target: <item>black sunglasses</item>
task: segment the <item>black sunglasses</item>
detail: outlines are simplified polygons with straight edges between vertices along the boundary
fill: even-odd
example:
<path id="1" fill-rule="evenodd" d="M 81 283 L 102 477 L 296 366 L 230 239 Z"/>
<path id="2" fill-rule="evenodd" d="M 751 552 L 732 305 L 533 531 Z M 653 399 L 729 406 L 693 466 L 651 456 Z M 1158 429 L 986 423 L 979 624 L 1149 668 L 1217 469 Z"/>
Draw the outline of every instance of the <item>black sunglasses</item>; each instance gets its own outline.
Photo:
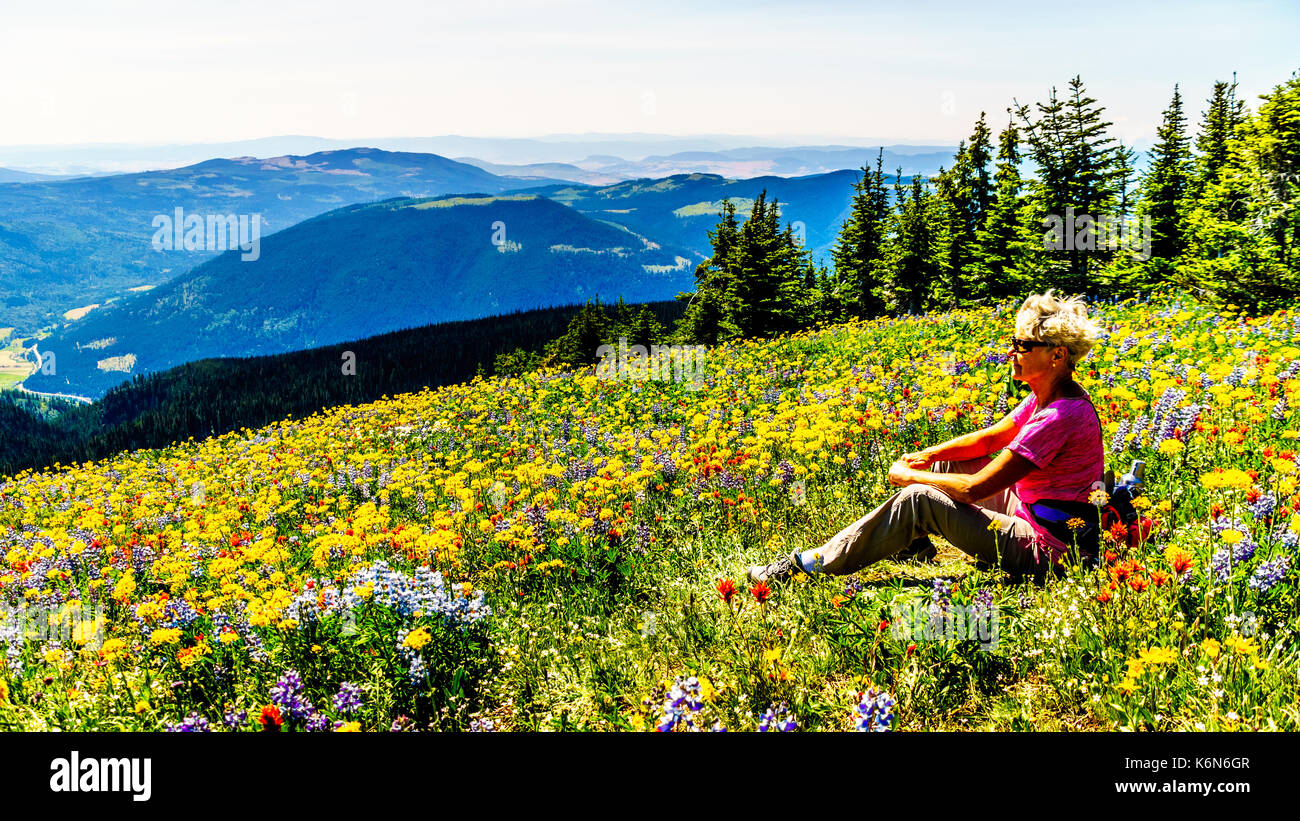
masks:
<path id="1" fill-rule="evenodd" d="M 1050 342 L 1034 340 L 1023 340 L 1013 337 L 1011 339 L 1013 350 L 1019 353 L 1026 353 L 1036 347 L 1058 347 Z"/>

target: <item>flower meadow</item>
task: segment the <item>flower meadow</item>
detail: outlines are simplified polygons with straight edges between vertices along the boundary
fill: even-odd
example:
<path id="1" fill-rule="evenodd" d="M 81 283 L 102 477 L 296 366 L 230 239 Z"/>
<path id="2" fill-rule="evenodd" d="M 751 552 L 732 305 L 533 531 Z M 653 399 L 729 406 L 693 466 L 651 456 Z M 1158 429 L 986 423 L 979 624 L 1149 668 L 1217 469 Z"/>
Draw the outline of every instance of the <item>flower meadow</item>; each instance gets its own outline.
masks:
<path id="1" fill-rule="evenodd" d="M 743 569 L 789 549 L 814 547 L 887 497 L 886 470 L 898 455 L 995 422 L 1017 401 L 1006 363 L 1015 305 L 857 323 L 710 349 L 703 384 L 599 379 L 592 370 L 485 379 L 105 460 L 0 478 L 0 726 L 31 730 L 311 731 L 534 730 L 755 731 L 980 729 L 1293 730 L 1300 726 L 1296 594 L 1300 428 L 1300 312 L 1246 318 L 1174 296 L 1096 306 L 1106 334 L 1077 374 L 1102 416 L 1109 467 L 1123 474 L 1135 458 L 1147 462 L 1139 510 L 1153 525 L 1136 534 L 1112 528 L 1098 567 L 1067 565 L 1041 585 L 1013 581 L 945 545 L 936 563 L 882 562 L 853 577 L 816 576 L 751 587 Z M 900 614 L 924 612 L 942 629 L 950 612 L 993 614 L 995 643 L 897 622 Z"/>

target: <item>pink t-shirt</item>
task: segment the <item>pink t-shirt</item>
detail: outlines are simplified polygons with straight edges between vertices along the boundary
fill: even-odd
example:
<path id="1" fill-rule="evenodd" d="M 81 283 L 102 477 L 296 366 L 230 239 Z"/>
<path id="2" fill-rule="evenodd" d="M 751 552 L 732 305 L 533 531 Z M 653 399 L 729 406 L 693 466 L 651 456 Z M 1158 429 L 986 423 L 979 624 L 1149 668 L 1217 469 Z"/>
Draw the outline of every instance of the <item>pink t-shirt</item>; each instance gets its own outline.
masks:
<path id="1" fill-rule="evenodd" d="M 1038 468 L 1016 483 L 1015 494 L 1023 502 L 1030 503 L 1045 499 L 1084 502 L 1104 475 L 1105 459 L 1100 421 L 1089 396 L 1059 399 L 1036 413 L 1037 397 L 1031 392 L 1022 403 L 1009 414 L 1019 431 L 1007 448 L 1027 459 Z M 1029 511 L 1020 506 L 1015 515 L 1029 522 L 1054 558 L 1066 552 L 1066 546 L 1036 523 Z"/>

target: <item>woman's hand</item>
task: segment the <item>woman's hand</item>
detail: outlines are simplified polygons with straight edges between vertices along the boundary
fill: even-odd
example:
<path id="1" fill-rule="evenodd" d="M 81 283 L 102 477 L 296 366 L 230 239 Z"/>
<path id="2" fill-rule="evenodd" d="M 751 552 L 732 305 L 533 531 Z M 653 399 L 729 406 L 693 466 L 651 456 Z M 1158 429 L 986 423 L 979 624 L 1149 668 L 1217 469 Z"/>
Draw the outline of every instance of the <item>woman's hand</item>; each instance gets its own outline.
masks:
<path id="1" fill-rule="evenodd" d="M 891 465 L 888 476 L 888 480 L 893 486 L 904 487 L 913 483 L 913 475 L 914 469 L 907 464 L 906 457 L 902 459 L 898 460 Z"/>
<path id="2" fill-rule="evenodd" d="M 904 454 L 900 461 L 907 465 L 908 467 L 919 470 L 923 470 L 929 467 L 932 463 L 934 459 L 933 455 L 927 449 L 920 451 Z"/>

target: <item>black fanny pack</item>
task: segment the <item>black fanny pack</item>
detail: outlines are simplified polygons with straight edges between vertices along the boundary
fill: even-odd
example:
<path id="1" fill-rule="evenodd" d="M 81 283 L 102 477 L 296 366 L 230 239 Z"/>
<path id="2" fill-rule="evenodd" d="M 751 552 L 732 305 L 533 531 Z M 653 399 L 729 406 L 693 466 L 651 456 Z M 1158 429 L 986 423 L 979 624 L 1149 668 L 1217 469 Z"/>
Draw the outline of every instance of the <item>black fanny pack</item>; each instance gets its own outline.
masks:
<path id="1" fill-rule="evenodd" d="M 1095 560 L 1099 553 L 1100 537 L 1100 511 L 1098 507 L 1088 502 L 1065 501 L 1044 499 L 1024 504 L 1037 523 L 1070 549 L 1077 545 L 1082 558 Z M 1070 527 L 1069 522 L 1076 519 L 1083 521 L 1083 527 Z"/>

